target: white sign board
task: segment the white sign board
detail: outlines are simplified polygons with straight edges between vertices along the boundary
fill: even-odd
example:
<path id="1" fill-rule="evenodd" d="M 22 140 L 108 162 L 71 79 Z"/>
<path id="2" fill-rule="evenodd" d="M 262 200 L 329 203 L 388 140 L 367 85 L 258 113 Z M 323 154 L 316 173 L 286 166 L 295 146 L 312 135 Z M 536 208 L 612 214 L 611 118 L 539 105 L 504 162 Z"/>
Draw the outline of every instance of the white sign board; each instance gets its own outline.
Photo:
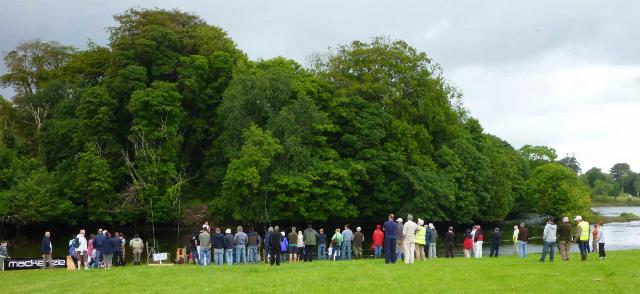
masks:
<path id="1" fill-rule="evenodd" d="M 155 253 L 157 254 L 153 254 L 153 260 L 156 261 L 166 261 L 168 259 L 167 254 L 168 253 Z"/>

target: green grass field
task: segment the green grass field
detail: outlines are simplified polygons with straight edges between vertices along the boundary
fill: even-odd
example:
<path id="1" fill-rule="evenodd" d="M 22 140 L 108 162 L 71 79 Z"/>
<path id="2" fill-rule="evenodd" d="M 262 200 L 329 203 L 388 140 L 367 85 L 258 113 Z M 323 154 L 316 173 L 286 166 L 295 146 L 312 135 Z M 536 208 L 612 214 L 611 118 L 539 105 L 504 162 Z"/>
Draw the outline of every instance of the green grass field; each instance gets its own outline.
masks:
<path id="1" fill-rule="evenodd" d="M 539 263 L 539 253 L 524 260 L 513 257 L 485 258 L 480 260 L 463 258 L 427 260 L 411 265 L 400 264 L 386 265 L 380 260 L 366 260 L 339 262 L 315 261 L 311 263 L 285 264 L 279 267 L 271 267 L 263 264 L 242 266 L 202 267 L 191 265 L 179 265 L 167 267 L 129 266 L 109 270 L 71 272 L 63 269 L 0 272 L 0 293 L 336 293 L 567 293 L 638 293 L 640 286 L 640 250 L 628 251 L 610 251 L 606 260 L 600 260 L 592 253 L 587 261 L 582 263 L 576 253 L 569 262 Z"/>

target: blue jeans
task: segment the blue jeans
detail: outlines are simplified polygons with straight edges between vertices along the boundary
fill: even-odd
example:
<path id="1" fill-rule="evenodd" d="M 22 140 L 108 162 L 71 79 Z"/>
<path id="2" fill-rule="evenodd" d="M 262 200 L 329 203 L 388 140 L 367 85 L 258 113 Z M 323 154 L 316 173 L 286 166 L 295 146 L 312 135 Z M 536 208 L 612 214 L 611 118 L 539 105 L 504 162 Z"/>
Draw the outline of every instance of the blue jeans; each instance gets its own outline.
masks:
<path id="1" fill-rule="evenodd" d="M 319 244 L 318 247 L 318 260 L 324 260 L 326 255 L 326 244 Z"/>
<path id="2" fill-rule="evenodd" d="M 236 248 L 235 257 L 235 261 L 238 265 L 239 264 L 242 262 L 244 264 L 246 264 L 247 258 L 246 253 L 246 249 L 245 245 L 236 245 L 235 250 Z"/>
<path id="3" fill-rule="evenodd" d="M 227 265 L 231 266 L 233 263 L 233 249 L 225 249 L 225 252 L 224 252 Z"/>
<path id="4" fill-rule="evenodd" d="M 396 263 L 396 247 L 397 239 L 395 238 L 384 238 L 384 243 L 385 263 Z M 414 252 L 409 253 L 405 252 L 405 254 L 414 254 Z M 376 254 L 379 256 L 379 253 Z"/>
<path id="5" fill-rule="evenodd" d="M 548 251 L 550 250 L 550 261 L 553 261 L 554 259 L 554 250 L 556 243 L 554 242 L 544 242 L 542 254 L 540 261 L 544 261 L 546 257 Z"/>
<path id="6" fill-rule="evenodd" d="M 333 247 L 332 254 L 331 253 L 330 259 L 334 259 L 334 257 L 339 260 L 341 255 L 340 252 L 341 245 L 339 246 L 337 245 Z"/>
<path id="7" fill-rule="evenodd" d="M 247 247 L 248 251 L 248 259 L 250 263 L 258 263 L 258 251 L 257 246 L 249 246 Z"/>
<path id="8" fill-rule="evenodd" d="M 352 245 L 351 241 L 344 241 L 342 244 L 341 249 L 342 259 L 345 260 L 350 260 L 351 258 L 351 253 Z"/>
<path id="9" fill-rule="evenodd" d="M 95 252 L 95 259 L 93 267 L 97 269 L 100 265 L 102 252 L 98 249 L 96 249 Z"/>
<path id="10" fill-rule="evenodd" d="M 588 245 L 589 241 L 583 241 L 579 240 L 577 241 L 580 251 L 582 260 L 586 260 L 587 259 Z"/>
<path id="11" fill-rule="evenodd" d="M 264 247 L 265 251 L 264 258 L 265 263 L 269 263 L 270 259 L 269 260 L 269 255 L 271 251 L 270 252 L 270 247 L 268 243 L 265 243 Z"/>
<path id="12" fill-rule="evenodd" d="M 374 249 L 374 257 L 376 258 L 380 258 L 382 254 L 382 246 L 375 246 Z"/>
<path id="13" fill-rule="evenodd" d="M 208 265 L 206 266 L 210 265 L 210 248 L 207 246 L 200 246 L 200 249 L 199 262 L 201 266 Z"/>
<path id="14" fill-rule="evenodd" d="M 214 264 L 217 265 L 222 265 L 224 260 L 224 249 L 214 249 Z"/>
<path id="15" fill-rule="evenodd" d="M 521 258 L 525 258 L 527 257 L 527 253 L 526 249 L 527 245 L 527 242 L 522 241 L 518 241 L 519 251 L 519 253 Z"/>

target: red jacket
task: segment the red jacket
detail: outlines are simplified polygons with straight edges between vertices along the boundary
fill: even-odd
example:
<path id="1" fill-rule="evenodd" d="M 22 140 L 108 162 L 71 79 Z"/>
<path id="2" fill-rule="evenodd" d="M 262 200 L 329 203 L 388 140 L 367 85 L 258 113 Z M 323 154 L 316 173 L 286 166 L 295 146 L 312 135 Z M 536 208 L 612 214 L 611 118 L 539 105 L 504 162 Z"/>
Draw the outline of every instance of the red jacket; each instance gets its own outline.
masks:
<path id="1" fill-rule="evenodd" d="M 473 243 L 472 236 L 470 234 L 466 234 L 468 235 L 465 235 L 463 243 L 463 249 L 472 249 L 473 247 Z"/>
<path id="2" fill-rule="evenodd" d="M 374 247 L 383 245 L 384 238 L 384 234 L 382 230 L 380 225 L 377 225 L 376 229 L 373 234 L 372 240 L 372 246 Z"/>

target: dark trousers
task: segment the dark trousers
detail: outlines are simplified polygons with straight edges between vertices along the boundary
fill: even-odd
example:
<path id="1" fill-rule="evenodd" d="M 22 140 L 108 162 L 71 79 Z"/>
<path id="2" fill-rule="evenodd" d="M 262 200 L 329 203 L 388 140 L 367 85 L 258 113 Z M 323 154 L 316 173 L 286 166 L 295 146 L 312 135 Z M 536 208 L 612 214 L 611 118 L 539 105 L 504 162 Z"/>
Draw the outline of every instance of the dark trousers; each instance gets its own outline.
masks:
<path id="1" fill-rule="evenodd" d="M 453 258 L 454 256 L 453 252 L 454 246 L 454 244 L 452 243 L 445 243 L 445 257 L 448 258 Z"/>
<path id="2" fill-rule="evenodd" d="M 316 251 L 315 250 L 315 245 L 305 245 L 304 256 L 304 262 L 312 262 L 312 258 Z"/>
<path id="3" fill-rule="evenodd" d="M 429 252 L 430 244 L 428 243 L 429 244 L 425 244 L 425 258 L 429 258 Z"/>
<path id="4" fill-rule="evenodd" d="M 386 238 L 385 237 L 384 242 L 385 263 L 396 263 L 396 257 L 397 259 L 396 250 L 396 238 Z"/>
<path id="5" fill-rule="evenodd" d="M 280 258 L 281 252 L 279 247 L 274 247 L 270 248 L 270 265 L 272 265 L 275 263 L 278 267 L 280 264 Z"/>
<path id="6" fill-rule="evenodd" d="M 588 244 L 590 242 L 586 241 L 583 241 L 579 240 L 577 242 L 580 250 L 581 256 L 582 261 L 587 260 Z"/>
<path id="7" fill-rule="evenodd" d="M 498 257 L 499 251 L 499 244 L 497 243 L 493 244 L 492 242 L 490 250 L 490 257 Z"/>
<path id="8" fill-rule="evenodd" d="M 122 254 L 122 252 L 115 252 L 114 251 L 112 260 L 113 266 L 119 266 L 123 265 Z"/>
<path id="9" fill-rule="evenodd" d="M 268 257 L 271 251 L 270 252 L 270 247 L 268 243 L 265 243 L 264 254 L 264 259 L 265 263 L 269 263 L 270 259 Z"/>
<path id="10" fill-rule="evenodd" d="M 602 258 L 606 257 L 605 248 L 605 243 L 598 243 L 598 247 L 599 257 L 603 257 Z"/>

